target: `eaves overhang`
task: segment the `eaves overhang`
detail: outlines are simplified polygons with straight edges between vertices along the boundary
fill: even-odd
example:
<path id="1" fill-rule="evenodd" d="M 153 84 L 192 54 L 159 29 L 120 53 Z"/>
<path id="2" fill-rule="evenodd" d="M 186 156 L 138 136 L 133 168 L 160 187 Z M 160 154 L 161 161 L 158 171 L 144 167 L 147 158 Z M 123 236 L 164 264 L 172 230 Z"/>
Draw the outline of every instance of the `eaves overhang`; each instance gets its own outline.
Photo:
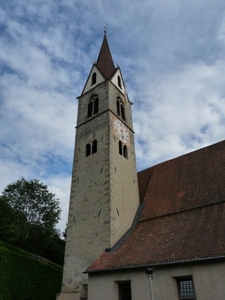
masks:
<path id="1" fill-rule="evenodd" d="M 130 265 L 112 268 L 108 268 L 97 270 L 92 270 L 88 271 L 88 269 L 84 272 L 82 273 L 86 273 L 90 274 L 95 273 L 111 272 L 115 271 L 132 270 L 136 270 L 149 267 L 158 267 L 176 265 L 190 263 L 197 263 L 210 261 L 214 261 L 225 260 L 225 255 L 218 255 L 220 256 L 216 256 L 201 258 L 197 258 L 182 260 L 173 261 L 157 262 L 143 264 L 135 265 Z"/>

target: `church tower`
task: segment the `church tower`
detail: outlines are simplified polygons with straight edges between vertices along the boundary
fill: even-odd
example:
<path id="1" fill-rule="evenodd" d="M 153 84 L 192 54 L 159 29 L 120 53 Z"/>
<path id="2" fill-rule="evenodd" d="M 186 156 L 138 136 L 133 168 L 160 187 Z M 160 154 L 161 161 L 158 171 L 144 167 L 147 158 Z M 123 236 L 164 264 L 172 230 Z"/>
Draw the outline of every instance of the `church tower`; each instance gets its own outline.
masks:
<path id="1" fill-rule="evenodd" d="M 107 248 L 111 248 L 127 231 L 131 226 L 139 204 L 139 198 L 136 167 L 133 126 L 132 122 L 131 103 L 128 98 L 120 68 L 115 66 L 113 61 L 105 32 L 98 59 L 93 65 L 81 95 L 78 99 L 78 110 L 72 179 L 66 245 L 62 289 L 61 293 L 57 299 L 61 300 L 86 299 L 87 275 L 83 273 Z"/>

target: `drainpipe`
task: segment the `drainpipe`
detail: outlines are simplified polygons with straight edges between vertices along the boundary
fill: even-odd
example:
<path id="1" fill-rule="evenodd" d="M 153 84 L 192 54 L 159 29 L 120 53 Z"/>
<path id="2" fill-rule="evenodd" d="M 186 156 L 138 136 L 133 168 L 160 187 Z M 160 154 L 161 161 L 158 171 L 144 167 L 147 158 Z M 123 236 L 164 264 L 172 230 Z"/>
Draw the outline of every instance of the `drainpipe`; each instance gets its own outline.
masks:
<path id="1" fill-rule="evenodd" d="M 149 284 L 150 296 L 150 300 L 154 300 L 153 289 L 153 285 L 152 283 L 153 277 L 152 273 L 153 275 L 153 270 L 155 270 L 151 267 L 147 267 L 149 268 L 146 268 L 145 272 L 147 275 L 148 278 L 149 276 Z"/>

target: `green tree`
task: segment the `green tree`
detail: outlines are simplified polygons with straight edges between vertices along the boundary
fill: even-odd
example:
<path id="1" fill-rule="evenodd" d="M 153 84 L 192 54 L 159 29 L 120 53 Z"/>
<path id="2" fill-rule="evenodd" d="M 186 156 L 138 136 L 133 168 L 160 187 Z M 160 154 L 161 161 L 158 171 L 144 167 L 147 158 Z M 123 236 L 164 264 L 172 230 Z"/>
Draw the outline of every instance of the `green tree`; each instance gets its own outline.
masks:
<path id="1" fill-rule="evenodd" d="M 59 206 L 59 201 L 53 193 L 49 192 L 47 186 L 35 179 L 28 181 L 22 177 L 21 179 L 8 185 L 4 190 L 0 199 L 0 233 L 0 239 L 9 242 L 26 250 L 42 255 L 46 252 L 45 250 L 52 241 L 58 231 L 55 227 L 60 217 L 61 210 Z"/>
<path id="2" fill-rule="evenodd" d="M 23 213 L 25 216 L 28 223 L 33 224 L 40 225 L 44 228 L 53 229 L 59 220 L 60 216 L 61 210 L 59 206 L 59 201 L 53 193 L 49 192 L 47 186 L 42 183 L 36 179 L 28 181 L 22 177 L 21 179 L 13 183 L 8 185 L 3 191 L 2 196 L 11 207 L 15 210 Z"/>
<path id="3" fill-rule="evenodd" d="M 24 235 L 24 230 L 26 230 L 26 219 L 23 213 L 15 210 L 11 207 L 3 197 L 1 197 L 0 200 L 0 240 L 6 241 L 10 243 L 17 244 L 18 244 L 18 242 L 21 238 L 21 234 Z"/>

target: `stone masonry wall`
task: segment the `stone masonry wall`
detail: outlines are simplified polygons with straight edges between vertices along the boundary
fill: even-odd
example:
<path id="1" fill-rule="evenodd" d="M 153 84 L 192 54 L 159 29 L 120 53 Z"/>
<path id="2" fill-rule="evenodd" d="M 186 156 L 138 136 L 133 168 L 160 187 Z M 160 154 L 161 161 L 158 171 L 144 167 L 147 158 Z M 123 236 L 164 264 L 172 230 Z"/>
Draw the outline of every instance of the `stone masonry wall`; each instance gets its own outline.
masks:
<path id="1" fill-rule="evenodd" d="M 114 85 L 110 81 L 105 81 L 79 98 L 78 114 L 72 180 L 71 185 L 71 192 L 66 245 L 62 289 L 62 294 L 79 293 L 82 285 L 87 284 L 87 275 L 83 273 L 91 263 L 95 260 L 104 252 L 105 248 L 112 247 L 119 238 L 130 228 L 139 203 L 134 143 L 134 139 L 132 127 L 131 105 L 126 96 Z M 128 159 L 120 155 L 118 145 L 119 140 L 114 134 L 114 119 L 117 115 L 116 104 L 116 99 L 119 95 L 125 103 L 126 125 L 129 130 L 130 142 L 128 148 Z M 97 94 L 99 98 L 99 112 L 91 118 L 87 118 L 87 108 L 89 100 L 92 94 Z M 97 139 L 97 152 L 86 157 L 86 145 Z"/>

